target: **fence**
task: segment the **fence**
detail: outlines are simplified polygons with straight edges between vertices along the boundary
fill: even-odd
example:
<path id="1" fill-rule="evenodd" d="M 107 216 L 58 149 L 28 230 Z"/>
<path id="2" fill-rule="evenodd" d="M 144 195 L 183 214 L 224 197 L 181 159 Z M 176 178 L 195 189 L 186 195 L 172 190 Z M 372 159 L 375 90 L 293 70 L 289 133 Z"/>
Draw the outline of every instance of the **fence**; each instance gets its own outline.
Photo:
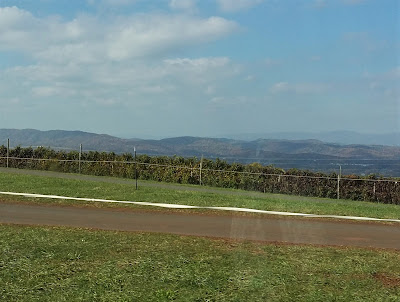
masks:
<path id="1" fill-rule="evenodd" d="M 386 179 L 373 176 L 365 178 L 353 175 L 343 177 L 339 174 L 333 173 L 329 175 L 308 171 L 293 169 L 287 171 L 271 166 L 265 166 L 255 163 L 246 165 L 237 163 L 230 164 L 219 159 L 213 160 L 192 158 L 159 156 L 140 155 L 135 159 L 132 154 L 127 153 L 120 155 L 110 152 L 103 152 L 91 151 L 87 152 L 77 151 L 58 151 L 48 148 L 39 147 L 35 149 L 17 147 L 13 149 L 0 145 L 0 166 L 24 169 L 46 170 L 73 173 L 130 178 L 135 178 L 136 173 L 140 179 L 189 184 L 200 184 L 210 186 L 240 189 L 274 193 L 292 194 L 296 195 L 361 200 L 395 204 L 400 204 L 400 185 L 396 179 Z"/>

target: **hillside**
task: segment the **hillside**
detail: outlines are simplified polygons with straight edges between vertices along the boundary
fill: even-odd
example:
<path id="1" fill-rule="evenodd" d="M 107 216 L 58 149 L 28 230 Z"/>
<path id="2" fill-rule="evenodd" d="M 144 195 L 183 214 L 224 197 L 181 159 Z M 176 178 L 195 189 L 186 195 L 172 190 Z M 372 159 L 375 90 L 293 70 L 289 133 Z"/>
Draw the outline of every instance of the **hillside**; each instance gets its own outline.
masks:
<path id="1" fill-rule="evenodd" d="M 352 131 L 331 131 L 329 132 L 319 132 L 315 133 L 309 132 L 281 132 L 259 133 L 232 134 L 222 135 L 222 137 L 248 141 L 256 140 L 260 138 L 295 140 L 313 139 L 331 143 L 346 144 L 380 145 L 395 146 L 400 146 L 400 132 L 387 133 L 383 134 L 372 134 L 360 133 Z"/>

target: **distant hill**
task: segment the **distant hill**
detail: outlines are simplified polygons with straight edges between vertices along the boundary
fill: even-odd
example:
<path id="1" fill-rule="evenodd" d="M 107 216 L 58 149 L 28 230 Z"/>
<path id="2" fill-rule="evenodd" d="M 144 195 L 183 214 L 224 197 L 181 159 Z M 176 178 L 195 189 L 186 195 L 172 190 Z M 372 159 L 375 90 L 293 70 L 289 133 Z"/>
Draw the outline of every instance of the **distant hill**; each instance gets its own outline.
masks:
<path id="1" fill-rule="evenodd" d="M 60 130 L 42 131 L 31 129 L 0 129 L 0 144 L 6 144 L 7 138 L 10 138 L 11 146 L 43 146 L 55 148 L 73 149 L 77 150 L 82 143 L 85 150 L 109 151 L 120 153 L 133 151 L 134 146 L 140 153 L 163 155 L 202 156 L 229 158 L 248 158 L 261 159 L 266 157 L 287 158 L 294 155 L 304 158 L 346 158 L 369 159 L 400 159 L 400 147 L 377 145 L 345 145 L 333 143 L 326 143 L 315 139 L 299 140 L 260 139 L 248 141 L 220 138 L 184 137 L 169 138 L 158 140 L 132 139 L 124 139 L 104 134 L 98 134 L 79 131 L 66 131 Z"/>
<path id="2" fill-rule="evenodd" d="M 31 146 L 41 146 L 68 149 L 79 149 L 79 144 L 83 144 L 87 149 L 94 150 L 106 150 L 120 152 L 120 146 L 125 144 L 123 139 L 104 134 L 97 134 L 78 131 L 70 131 L 58 130 L 42 131 L 31 129 L 25 129 L 21 130 L 15 129 L 0 129 L 0 144 L 4 144 L 9 137 L 11 146 L 15 146 L 19 145 L 24 147 Z"/>
<path id="3" fill-rule="evenodd" d="M 236 139 L 250 141 L 262 138 L 267 139 L 280 139 L 295 140 L 314 139 L 326 142 L 344 144 L 353 144 L 376 145 L 400 146 L 400 133 L 372 134 L 368 134 L 349 131 L 332 131 L 330 132 L 311 133 L 309 132 L 282 132 L 260 133 L 233 134 L 227 135 L 223 135 L 223 137 L 227 137 L 232 139 Z"/>
<path id="4" fill-rule="evenodd" d="M 158 155 L 178 155 L 187 157 L 194 156 L 199 157 L 203 155 L 208 158 L 219 158 L 243 163 L 258 162 L 265 164 L 273 164 L 279 167 L 288 168 L 306 168 L 323 171 L 337 169 L 338 164 L 347 165 L 347 171 L 363 173 L 378 173 L 394 175 L 400 175 L 400 147 L 394 146 L 372 145 L 345 145 L 333 143 L 326 143 L 315 139 L 299 140 L 265 139 L 260 139 L 249 141 L 221 138 L 183 137 L 169 138 L 158 140 L 130 139 L 123 139 L 103 134 L 97 134 L 78 131 L 64 131 L 60 130 L 44 131 L 29 129 L 20 130 L 12 129 L 0 129 L 0 144 L 5 145 L 8 137 L 12 146 L 42 146 L 69 150 L 70 149 L 78 150 L 81 143 L 84 150 L 110 151 L 118 153 L 132 152 L 135 146 L 139 154 Z M 385 166 L 381 162 L 385 160 Z M 399 161 L 395 165 L 394 161 Z"/>

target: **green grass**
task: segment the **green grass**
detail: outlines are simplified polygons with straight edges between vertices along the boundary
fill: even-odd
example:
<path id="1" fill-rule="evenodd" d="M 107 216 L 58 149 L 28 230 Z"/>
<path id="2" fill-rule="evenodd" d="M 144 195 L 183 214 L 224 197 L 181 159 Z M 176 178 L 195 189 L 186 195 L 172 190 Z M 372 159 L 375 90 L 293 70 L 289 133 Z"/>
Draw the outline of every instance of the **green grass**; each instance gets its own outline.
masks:
<path id="1" fill-rule="evenodd" d="M 0 172 L 0 191 L 6 191 L 44 194 L 106 199 L 171 203 L 204 206 L 224 206 L 243 207 L 264 210 L 285 211 L 317 214 L 367 216 L 379 218 L 400 219 L 400 206 L 358 201 L 330 199 L 270 194 L 255 193 L 229 189 L 210 189 L 210 193 L 197 186 L 182 186 L 174 185 L 169 188 L 167 184 L 162 187 L 154 187 L 152 183 L 140 182 L 148 186 L 141 186 L 136 191 L 133 182 L 113 183 L 111 178 L 96 178 L 103 181 L 95 181 L 49 177 Z M 73 204 L 94 204 L 89 202 L 67 201 L 13 197 L 1 195 L 0 200 L 5 201 L 26 201 L 42 203 Z M 110 206 L 127 207 L 122 205 L 97 204 L 95 206 L 106 207 Z M 194 191 L 190 189 L 195 189 L 201 191 Z M 74 177 L 72 174 L 67 177 Z"/>
<path id="2" fill-rule="evenodd" d="M 400 301 L 400 253 L 392 251 L 344 248 L 277 245 L 219 240 L 171 235 L 98 231 L 62 228 L 13 226 L 0 224 L 0 301 L 7 301 L 347 301 Z"/>

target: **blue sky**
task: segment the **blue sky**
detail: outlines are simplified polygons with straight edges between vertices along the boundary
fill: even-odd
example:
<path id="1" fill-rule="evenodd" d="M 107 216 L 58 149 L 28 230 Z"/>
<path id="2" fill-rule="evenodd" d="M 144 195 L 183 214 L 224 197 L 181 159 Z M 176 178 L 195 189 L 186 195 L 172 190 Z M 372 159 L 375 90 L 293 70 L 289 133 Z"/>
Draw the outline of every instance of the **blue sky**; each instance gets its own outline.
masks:
<path id="1" fill-rule="evenodd" d="M 126 137 L 168 137 L 185 135 L 200 136 L 220 136 L 225 134 L 244 133 L 351 130 L 366 133 L 387 133 L 400 131 L 400 5 L 398 0 L 294 0 L 290 1 L 264 0 L 85 0 L 80 1 L 60 0 L 0 0 L 0 128 L 20 128 L 80 130 Z"/>

